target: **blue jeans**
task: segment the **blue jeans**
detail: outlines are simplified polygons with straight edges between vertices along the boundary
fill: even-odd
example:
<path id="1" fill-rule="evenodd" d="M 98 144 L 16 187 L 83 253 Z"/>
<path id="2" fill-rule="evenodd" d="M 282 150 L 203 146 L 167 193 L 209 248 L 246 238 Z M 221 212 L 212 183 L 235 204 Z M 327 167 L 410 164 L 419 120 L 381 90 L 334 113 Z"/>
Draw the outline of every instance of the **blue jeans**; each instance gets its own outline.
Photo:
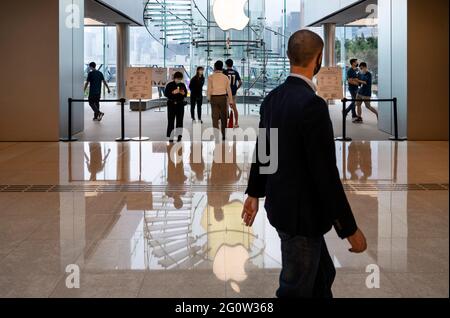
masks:
<path id="1" fill-rule="evenodd" d="M 352 114 L 352 118 L 354 118 L 358 117 L 356 111 L 356 102 L 352 102 L 348 108 L 346 110 L 346 114 L 348 114 L 351 110 Z M 350 91 L 351 96 L 353 100 L 357 98 L 357 91 Z"/>
<path id="2" fill-rule="evenodd" d="M 280 276 L 280 286 L 276 294 L 278 298 L 333 298 L 331 288 L 335 278 L 336 272 L 333 262 L 329 254 L 324 238 L 310 238 L 290 235 L 278 232 L 281 239 L 282 263 L 282 270 Z"/>

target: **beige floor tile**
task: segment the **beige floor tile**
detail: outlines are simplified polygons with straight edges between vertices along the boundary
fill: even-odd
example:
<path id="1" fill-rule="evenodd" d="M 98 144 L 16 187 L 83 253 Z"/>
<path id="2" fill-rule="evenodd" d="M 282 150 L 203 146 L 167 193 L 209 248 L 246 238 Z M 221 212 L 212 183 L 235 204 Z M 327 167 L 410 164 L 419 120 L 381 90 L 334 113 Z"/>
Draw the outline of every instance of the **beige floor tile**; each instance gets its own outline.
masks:
<path id="1" fill-rule="evenodd" d="M 140 272 L 126 272 L 116 271 L 118 272 L 113 272 L 93 274 L 81 272 L 80 277 L 80 288 L 69 289 L 66 285 L 66 277 L 63 277 L 58 283 L 51 295 L 52 298 L 133 298 L 137 297 L 144 279 L 144 273 Z"/>
<path id="2" fill-rule="evenodd" d="M 146 273 L 145 279 L 138 297 L 147 298 L 224 298 L 226 293 L 225 283 L 217 279 L 217 277 L 210 271 L 172 271 L 151 271 Z"/>
<path id="3" fill-rule="evenodd" d="M 448 272 L 439 274 L 429 273 L 424 273 L 420 274 L 414 273 L 393 273 L 387 274 L 390 279 L 400 292 L 403 297 L 410 298 L 449 298 L 449 279 Z"/>
<path id="4" fill-rule="evenodd" d="M 48 298 L 53 291 L 58 281 L 61 277 L 61 275 L 42 275 L 40 274 L 36 275 L 32 273 L 26 275 L 19 275 L 11 276 L 2 274 L 0 277 L 0 286 L 3 286 L 0 290 L 0 298 Z"/>

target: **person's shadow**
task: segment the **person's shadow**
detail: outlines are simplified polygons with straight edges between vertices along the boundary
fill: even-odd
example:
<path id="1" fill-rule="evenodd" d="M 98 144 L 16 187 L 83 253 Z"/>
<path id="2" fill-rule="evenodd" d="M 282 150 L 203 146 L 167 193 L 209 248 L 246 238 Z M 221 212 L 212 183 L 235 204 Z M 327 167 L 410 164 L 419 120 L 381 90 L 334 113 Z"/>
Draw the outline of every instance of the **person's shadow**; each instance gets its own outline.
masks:
<path id="1" fill-rule="evenodd" d="M 187 179 L 184 173 L 183 151 L 183 147 L 174 146 L 174 143 L 167 146 L 168 167 L 167 168 L 167 187 L 166 195 L 174 200 L 174 207 L 178 210 L 182 209 L 184 204 L 182 198 L 182 196 L 186 194 L 186 192 L 182 190 L 177 190 L 182 186 Z M 181 161 L 179 162 L 174 161 L 175 157 L 179 157 Z"/>
<path id="2" fill-rule="evenodd" d="M 89 181 L 97 181 L 97 174 L 103 171 L 107 160 L 111 152 L 110 148 L 103 159 L 102 154 L 101 143 L 91 142 L 89 145 L 89 157 L 85 152 L 85 158 L 87 167 L 90 174 L 90 178 Z"/>
<path id="3" fill-rule="evenodd" d="M 218 145 L 214 152 L 214 160 L 212 165 L 211 172 L 208 182 L 208 187 L 211 187 L 211 191 L 208 192 L 208 205 L 214 209 L 214 216 L 217 222 L 224 219 L 224 206 L 229 203 L 232 192 L 229 188 L 241 179 L 242 171 L 237 164 L 236 159 L 236 145 L 234 142 L 232 147 L 227 142 L 221 145 Z M 231 160 L 226 161 L 227 158 Z"/>
<path id="4" fill-rule="evenodd" d="M 359 141 L 357 142 L 352 142 L 349 147 L 348 158 L 347 170 L 351 175 L 351 180 L 358 181 L 367 181 L 372 175 L 372 160 L 371 143 L 366 141 Z"/>

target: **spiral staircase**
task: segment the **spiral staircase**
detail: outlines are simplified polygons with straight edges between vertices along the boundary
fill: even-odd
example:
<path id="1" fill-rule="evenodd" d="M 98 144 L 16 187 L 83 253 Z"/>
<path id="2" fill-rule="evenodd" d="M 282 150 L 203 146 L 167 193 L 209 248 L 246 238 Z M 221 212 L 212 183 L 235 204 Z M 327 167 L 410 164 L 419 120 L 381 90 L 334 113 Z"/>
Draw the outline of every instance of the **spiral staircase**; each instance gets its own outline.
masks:
<path id="1" fill-rule="evenodd" d="M 145 25 L 149 33 L 153 37 L 165 47 L 169 46 L 169 44 L 189 46 L 193 37 L 199 37 L 200 33 L 193 23 L 192 6 L 192 0 L 148 0 L 145 6 L 144 13 L 144 19 Z"/>
<path id="2" fill-rule="evenodd" d="M 207 20 L 208 15 L 200 9 L 202 0 L 148 0 L 145 6 L 144 15 L 145 25 L 150 35 L 166 49 L 173 52 L 177 51 L 179 47 L 184 47 L 185 50 L 193 47 L 208 54 L 207 61 L 212 62 L 210 54 L 212 50 L 205 38 L 205 27 L 210 24 Z M 289 73 L 289 63 L 285 55 L 278 53 L 266 48 L 264 44 L 264 31 L 270 31 L 277 37 L 285 37 L 285 35 L 266 28 L 263 16 L 257 18 L 249 28 L 253 34 L 252 38 L 257 39 L 244 52 L 245 58 L 252 61 L 248 66 L 248 77 L 244 85 L 248 97 L 247 100 L 252 100 L 256 97 L 255 103 L 259 103 L 266 94 L 283 82 Z M 225 50 L 222 56 L 226 57 L 230 55 Z M 235 43 L 231 39 L 231 47 Z M 251 91 L 257 96 L 252 96 Z M 260 40 L 261 45 L 257 44 Z"/>

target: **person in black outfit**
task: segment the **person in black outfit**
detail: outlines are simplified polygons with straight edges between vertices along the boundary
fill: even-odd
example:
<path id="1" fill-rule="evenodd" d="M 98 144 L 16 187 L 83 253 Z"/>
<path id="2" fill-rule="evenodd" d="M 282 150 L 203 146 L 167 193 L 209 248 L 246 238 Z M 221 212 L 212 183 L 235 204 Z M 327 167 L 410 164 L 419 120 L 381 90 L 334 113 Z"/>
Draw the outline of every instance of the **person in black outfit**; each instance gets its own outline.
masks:
<path id="1" fill-rule="evenodd" d="M 360 83 L 359 84 L 358 75 L 358 69 L 359 65 L 357 59 L 351 59 L 350 62 L 351 67 L 349 68 L 347 72 L 347 76 L 348 88 L 352 99 L 355 100 L 356 98 Z M 346 109 L 346 113 L 350 112 L 351 110 L 352 114 L 352 118 L 354 122 L 358 117 L 356 111 L 356 103 L 352 102 L 348 108 Z"/>
<path id="2" fill-rule="evenodd" d="M 187 89 L 184 83 L 182 82 L 184 77 L 181 72 L 176 72 L 174 75 L 174 79 L 172 82 L 168 83 L 165 89 L 165 95 L 168 99 L 167 103 L 168 111 L 168 120 L 167 137 L 170 138 L 170 142 L 173 142 L 173 136 L 178 135 L 178 141 L 180 142 L 182 139 L 182 133 L 184 117 L 184 109 L 186 105 L 185 99 L 187 94 Z M 174 132 L 175 124 L 176 120 L 176 126 L 177 130 L 178 131 Z"/>
<path id="3" fill-rule="evenodd" d="M 102 82 L 107 89 L 110 95 L 111 91 L 104 77 L 103 73 L 97 70 L 95 61 L 89 64 L 90 71 L 87 78 L 84 88 L 85 92 L 90 84 L 89 97 L 89 104 L 92 109 L 94 113 L 93 121 L 101 121 L 105 114 L 100 111 L 100 106 L 101 94 Z"/>
<path id="4" fill-rule="evenodd" d="M 350 252 L 361 253 L 368 248 L 364 235 L 358 228 L 342 185 L 337 167 L 333 129 L 326 101 L 315 93 L 316 88 L 311 79 L 320 71 L 322 61 L 323 41 L 317 34 L 307 30 L 301 30 L 293 34 L 289 41 L 288 54 L 291 65 L 291 74 L 284 83 L 269 94 L 261 105 L 261 113 L 260 128 L 267 128 L 266 132 L 262 131 L 264 142 L 270 144 L 271 129 L 278 129 L 278 170 L 270 176 L 260 169 L 270 164 L 264 164 L 259 160 L 258 149 L 255 153 L 257 159 L 251 168 L 247 191 L 248 197 L 245 203 L 242 215 L 244 222 L 247 226 L 252 226 L 258 211 L 259 198 L 266 197 L 265 208 L 270 222 L 276 229 L 281 239 L 282 265 L 279 288 L 276 295 L 281 298 L 304 297 L 332 298 L 331 287 L 335 277 L 336 271 L 323 236 L 334 227 L 340 238 L 347 239 L 351 245 Z"/>
<path id="5" fill-rule="evenodd" d="M 191 79 L 189 86 L 191 93 L 191 119 L 196 122 L 195 115 L 195 108 L 197 105 L 197 111 L 198 119 L 203 125 L 202 116 L 203 91 L 203 89 L 205 82 L 204 72 L 204 68 L 200 66 L 197 69 L 196 75 Z"/>

